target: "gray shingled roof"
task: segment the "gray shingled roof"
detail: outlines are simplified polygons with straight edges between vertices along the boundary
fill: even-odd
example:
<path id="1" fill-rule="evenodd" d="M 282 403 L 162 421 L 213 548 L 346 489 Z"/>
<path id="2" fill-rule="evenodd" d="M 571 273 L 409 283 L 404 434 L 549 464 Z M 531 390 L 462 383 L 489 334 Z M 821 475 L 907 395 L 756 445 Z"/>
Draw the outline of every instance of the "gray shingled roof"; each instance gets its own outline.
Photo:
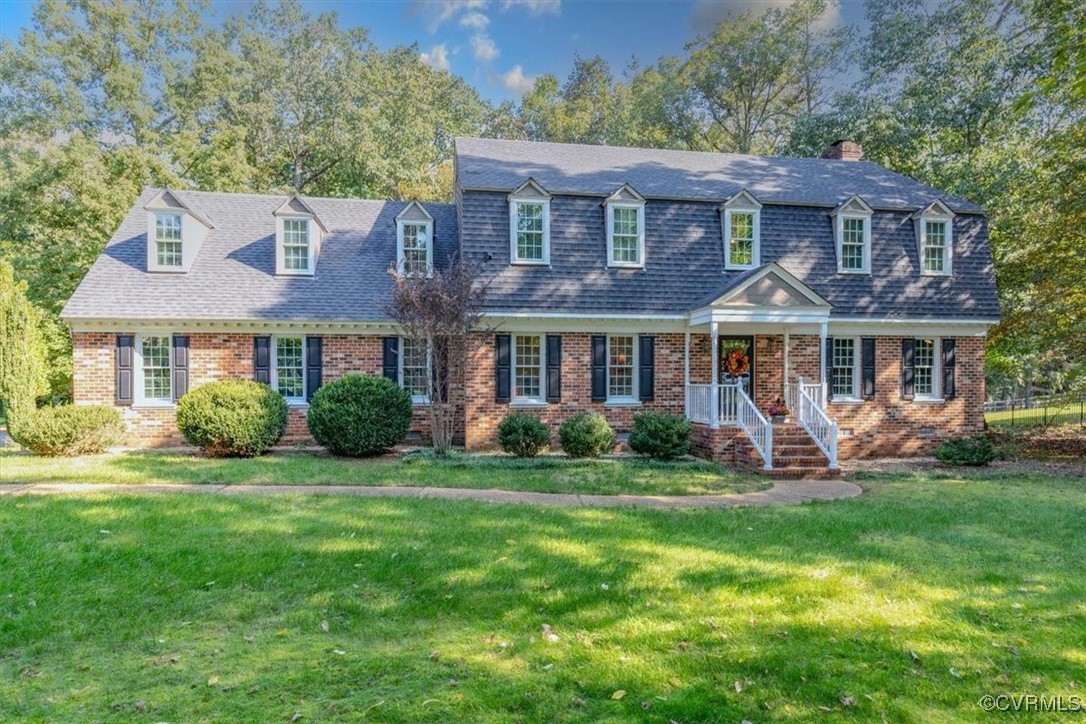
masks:
<path id="1" fill-rule="evenodd" d="M 391 283 L 388 270 L 395 260 L 396 231 L 394 218 L 408 203 L 308 197 L 304 199 L 328 228 L 313 277 L 275 277 L 275 224 L 273 213 L 288 197 L 184 191 L 173 192 L 186 204 L 206 215 L 213 224 L 190 272 L 182 274 L 146 272 L 146 212 L 143 207 L 159 190 L 148 188 L 143 193 L 65 307 L 63 319 L 158 319 L 356 321 L 386 321 L 383 309 L 390 299 Z M 444 264 L 458 249 L 455 206 L 426 202 L 425 208 L 435 219 L 435 264 Z"/>
<path id="2" fill-rule="evenodd" d="M 942 199 L 957 212 L 981 212 L 982 208 L 966 200 L 953 197 L 872 163 L 806 158 L 763 157 L 733 154 L 467 138 L 456 139 L 458 181 L 464 189 L 511 191 L 531 177 L 552 194 L 608 195 L 626 183 L 648 198 L 723 201 L 745 188 L 761 202 L 824 206 L 837 206 L 855 194 L 862 196 L 872 207 L 916 210 L 936 199 Z"/>

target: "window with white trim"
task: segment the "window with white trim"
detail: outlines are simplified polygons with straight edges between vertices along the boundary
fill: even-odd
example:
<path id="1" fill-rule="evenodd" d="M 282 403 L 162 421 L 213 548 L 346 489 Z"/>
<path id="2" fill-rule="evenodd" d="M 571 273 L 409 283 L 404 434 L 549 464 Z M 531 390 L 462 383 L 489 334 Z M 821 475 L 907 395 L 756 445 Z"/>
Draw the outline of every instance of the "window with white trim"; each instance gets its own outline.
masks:
<path id="1" fill-rule="evenodd" d="M 401 263 L 401 269 L 403 274 L 429 274 L 432 270 L 432 222 L 399 221 L 398 226 Z"/>
<path id="2" fill-rule="evenodd" d="M 309 219 L 283 218 L 283 268 L 288 271 L 309 271 L 310 266 L 310 232 Z"/>
<path id="3" fill-rule="evenodd" d="M 607 342 L 607 401 L 636 401 L 636 338 L 632 336 L 609 336 Z"/>
<path id="4" fill-rule="evenodd" d="M 513 199 L 511 203 L 512 207 L 513 235 L 513 253 L 512 262 L 517 263 L 549 263 L 549 200 L 519 200 Z"/>
<path id="5" fill-rule="evenodd" d="M 618 267 L 644 267 L 644 204 L 607 203 L 607 226 L 608 265 Z"/>
<path id="6" fill-rule="evenodd" d="M 760 212 L 755 210 L 725 209 L 725 239 L 726 269 L 744 269 L 751 268 L 757 264 L 758 250 L 758 229 Z"/>
<path id="7" fill-rule="evenodd" d="M 938 372 L 937 339 L 915 339 L 914 344 L 914 373 L 915 397 L 919 399 L 938 399 L 940 390 Z"/>
<path id="8" fill-rule="evenodd" d="M 538 335 L 515 335 L 513 339 L 513 402 L 543 402 L 542 386 L 543 364 L 542 338 Z"/>
<path id="9" fill-rule="evenodd" d="M 418 403 L 425 402 L 429 399 L 430 385 L 430 350 L 425 341 L 402 338 L 401 343 L 402 354 L 400 359 L 401 367 L 401 379 L 403 388 L 411 394 L 414 402 Z"/>
<path id="10" fill-rule="evenodd" d="M 296 403 L 305 402 L 306 397 L 305 378 L 305 341 L 303 337 L 274 337 L 274 347 L 272 385 L 287 401 Z"/>
<path id="11" fill-rule="evenodd" d="M 840 338 L 834 337 L 832 343 L 831 378 L 831 389 L 834 399 L 858 399 L 859 381 L 859 346 L 855 338 Z"/>
<path id="12" fill-rule="evenodd" d="M 938 275 L 949 274 L 950 246 L 950 221 L 943 219 L 921 219 L 922 229 L 922 270 L 924 274 Z"/>
<path id="13" fill-rule="evenodd" d="M 145 335 L 139 337 L 140 379 L 137 387 L 139 404 L 172 404 L 172 364 L 171 339 L 169 335 L 161 336 Z"/>
<path id="14" fill-rule="evenodd" d="M 839 266 L 841 271 L 852 272 L 866 272 L 868 268 L 868 262 L 869 218 L 860 216 L 842 216 L 840 218 L 841 229 L 840 234 L 841 238 L 839 248 Z"/>
<path id="15" fill-rule="evenodd" d="M 156 260 L 159 267 L 182 267 L 182 215 L 175 213 L 156 213 L 155 218 L 155 238 Z"/>

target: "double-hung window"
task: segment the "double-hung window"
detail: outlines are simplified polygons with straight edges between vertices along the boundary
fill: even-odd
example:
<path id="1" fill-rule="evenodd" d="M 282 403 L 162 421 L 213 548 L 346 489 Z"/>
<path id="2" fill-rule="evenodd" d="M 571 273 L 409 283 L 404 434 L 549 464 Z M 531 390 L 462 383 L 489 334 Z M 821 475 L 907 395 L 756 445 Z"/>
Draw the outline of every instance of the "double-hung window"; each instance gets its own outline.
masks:
<path id="1" fill-rule="evenodd" d="M 606 213 L 607 220 L 608 264 L 614 267 L 629 267 L 640 268 L 644 266 L 644 203 L 608 203 Z"/>
<path id="2" fill-rule="evenodd" d="M 636 400 L 636 338 L 632 336 L 609 336 L 607 342 L 607 402 L 631 402 Z"/>
<path id="3" fill-rule="evenodd" d="M 542 338 L 538 335 L 515 335 L 513 339 L 513 402 L 540 403 L 544 401 L 542 380 L 543 372 L 543 359 Z"/>
<path id="4" fill-rule="evenodd" d="M 843 217 L 841 221 L 842 225 L 841 236 L 841 253 L 840 264 L 842 271 L 859 272 L 865 271 L 866 244 L 868 219 L 863 217 Z"/>
<path id="5" fill-rule="evenodd" d="M 924 274 L 937 275 L 950 274 L 950 221 L 942 219 L 922 219 L 922 270 Z"/>
<path id="6" fill-rule="evenodd" d="M 859 349 L 855 338 L 834 338 L 832 342 L 831 381 L 831 389 L 834 399 L 859 399 Z"/>
<path id="7" fill-rule="evenodd" d="M 431 268 L 430 253 L 430 223 L 402 223 L 402 244 L 403 264 L 402 268 L 404 274 L 428 274 Z"/>
<path id="8" fill-rule="evenodd" d="M 546 259 L 546 241 L 545 217 L 547 205 L 543 202 L 530 201 L 519 201 L 514 203 L 515 209 L 515 253 L 514 260 L 518 262 L 536 262 L 543 263 Z"/>
<path id="9" fill-rule="evenodd" d="M 161 267 L 182 267 L 182 215 L 175 213 L 157 213 L 155 217 L 155 248 L 157 265 Z"/>
<path id="10" fill-rule="evenodd" d="M 937 339 L 915 339 L 914 344 L 914 373 L 915 395 L 917 399 L 938 399 L 940 395 L 938 374 Z"/>
<path id="11" fill-rule="evenodd" d="M 304 403 L 306 399 L 305 372 L 305 341 L 303 337 L 274 337 L 273 386 L 289 403 Z"/>
<path id="12" fill-rule="evenodd" d="M 402 387 L 411 394 L 414 402 L 423 403 L 429 399 L 430 385 L 430 359 L 429 348 L 425 341 L 418 341 L 407 338 L 402 338 L 401 373 Z"/>
<path id="13" fill-rule="evenodd" d="M 309 219 L 284 218 L 283 223 L 283 266 L 286 271 L 310 271 L 310 252 Z"/>
<path id="14" fill-rule="evenodd" d="M 140 380 L 137 384 L 137 403 L 143 405 L 166 405 L 172 403 L 172 377 L 171 336 L 141 335 L 138 344 Z"/>

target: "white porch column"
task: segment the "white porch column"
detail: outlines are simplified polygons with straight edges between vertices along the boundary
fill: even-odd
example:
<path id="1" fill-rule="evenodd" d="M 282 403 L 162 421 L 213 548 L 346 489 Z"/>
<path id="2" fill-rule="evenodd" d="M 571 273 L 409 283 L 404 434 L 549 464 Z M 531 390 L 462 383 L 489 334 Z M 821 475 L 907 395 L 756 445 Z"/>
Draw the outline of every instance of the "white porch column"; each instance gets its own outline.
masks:
<path id="1" fill-rule="evenodd" d="M 827 409 L 828 391 L 829 380 L 826 377 L 827 362 L 826 353 L 826 344 L 828 336 L 828 323 L 822 322 L 820 329 L 820 369 L 819 378 L 821 381 L 821 401 L 823 409 Z"/>
<path id="2" fill-rule="evenodd" d="M 719 429 L 720 419 L 719 376 L 719 352 L 718 348 L 719 332 L 719 322 L 713 321 L 710 326 L 711 346 L 711 403 L 710 407 L 711 423 L 711 429 Z"/>
<path id="3" fill-rule="evenodd" d="M 783 335 L 783 394 L 782 398 L 787 406 L 791 407 L 794 403 L 790 400 L 789 389 L 789 365 L 790 337 L 788 329 L 786 328 Z"/>
<path id="4" fill-rule="evenodd" d="M 686 416 L 689 421 L 691 413 L 690 406 L 690 340 L 691 336 L 689 326 L 685 332 L 684 357 L 684 391 Z"/>

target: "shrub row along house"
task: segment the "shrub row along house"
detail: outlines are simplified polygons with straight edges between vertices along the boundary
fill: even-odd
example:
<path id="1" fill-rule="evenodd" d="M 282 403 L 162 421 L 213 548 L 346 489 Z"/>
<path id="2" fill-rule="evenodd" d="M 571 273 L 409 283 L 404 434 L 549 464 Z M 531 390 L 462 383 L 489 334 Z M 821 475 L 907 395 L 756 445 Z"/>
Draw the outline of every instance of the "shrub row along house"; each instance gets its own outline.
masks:
<path id="1" fill-rule="evenodd" d="M 417 272 L 468 258 L 488 284 L 486 331 L 477 334 L 463 390 L 461 434 L 468 450 L 491 446 L 499 420 L 512 409 L 531 409 L 552 427 L 579 410 L 599 410 L 621 434 L 639 409 L 684 414 L 694 423 L 694 448 L 705 456 L 780 467 L 798 452 L 819 455 L 812 465 L 832 467 L 839 457 L 919 454 L 945 438 L 982 430 L 984 339 L 999 313 L 984 210 L 862 160 L 859 144 L 841 140 L 819 160 L 474 139 L 457 140 L 454 204 L 269 196 L 146 189 L 62 313 L 73 332 L 76 403 L 111 403 L 123 408 L 132 440 L 147 445 L 178 443 L 174 402 L 192 386 L 220 378 L 257 379 L 277 389 L 291 405 L 287 438 L 305 439 L 306 401 L 321 384 L 350 371 L 390 376 L 416 394 L 416 432 L 425 437 L 428 351 L 403 342 L 385 311 L 391 298 L 390 266 Z M 765 412 L 776 401 L 787 403 L 795 426 L 773 428 Z"/>

